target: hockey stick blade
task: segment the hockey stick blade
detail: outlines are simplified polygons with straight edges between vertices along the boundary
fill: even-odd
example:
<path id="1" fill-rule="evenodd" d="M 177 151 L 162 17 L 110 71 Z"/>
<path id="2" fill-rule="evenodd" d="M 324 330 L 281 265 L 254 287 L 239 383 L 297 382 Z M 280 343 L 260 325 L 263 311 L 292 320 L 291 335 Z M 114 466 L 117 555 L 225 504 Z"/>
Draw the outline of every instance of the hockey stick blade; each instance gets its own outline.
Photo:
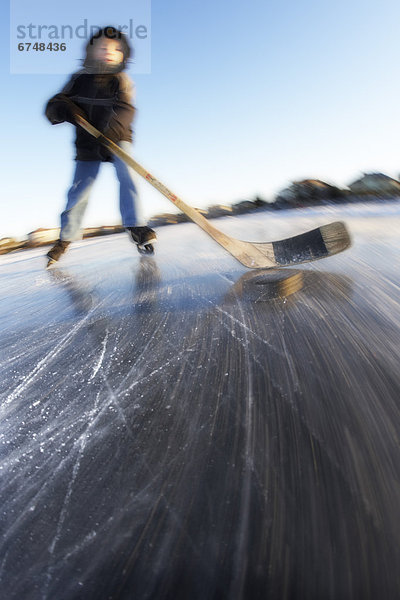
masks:
<path id="1" fill-rule="evenodd" d="M 227 235 L 216 228 L 199 212 L 174 194 L 156 178 L 116 144 L 110 140 L 81 116 L 76 116 L 76 123 L 95 137 L 114 154 L 118 156 L 175 205 L 243 265 L 249 268 L 276 268 L 295 265 L 320 259 L 334 255 L 348 248 L 351 244 L 350 238 L 344 223 L 336 222 L 325 225 L 299 235 L 275 242 L 257 243 L 238 240 Z"/>

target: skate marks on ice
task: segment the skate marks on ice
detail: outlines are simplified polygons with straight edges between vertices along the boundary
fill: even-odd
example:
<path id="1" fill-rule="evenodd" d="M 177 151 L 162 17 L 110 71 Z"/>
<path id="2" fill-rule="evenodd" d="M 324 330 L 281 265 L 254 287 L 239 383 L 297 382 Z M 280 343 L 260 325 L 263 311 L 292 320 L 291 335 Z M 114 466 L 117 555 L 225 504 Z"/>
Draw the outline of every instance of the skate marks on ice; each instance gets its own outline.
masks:
<path id="1" fill-rule="evenodd" d="M 399 308 L 393 305 L 394 293 L 384 274 L 370 291 L 361 283 L 368 277 L 367 265 L 347 257 L 317 268 L 247 273 L 214 267 L 196 269 L 172 256 L 123 262 L 116 270 L 61 268 L 42 283 L 44 302 L 33 332 L 27 327 L 2 344 L 1 425 L 2 519 L 1 588 L 8 598 L 232 598 L 324 598 L 393 597 L 397 584 L 398 508 L 398 450 L 396 444 L 399 387 L 397 373 Z M 10 402 L 3 404 L 22 384 L 26 385 Z M 45 368 L 34 370 L 46 356 Z M 30 308 L 28 294 L 24 299 L 27 314 Z M 45 314 L 53 316 L 45 326 Z"/>

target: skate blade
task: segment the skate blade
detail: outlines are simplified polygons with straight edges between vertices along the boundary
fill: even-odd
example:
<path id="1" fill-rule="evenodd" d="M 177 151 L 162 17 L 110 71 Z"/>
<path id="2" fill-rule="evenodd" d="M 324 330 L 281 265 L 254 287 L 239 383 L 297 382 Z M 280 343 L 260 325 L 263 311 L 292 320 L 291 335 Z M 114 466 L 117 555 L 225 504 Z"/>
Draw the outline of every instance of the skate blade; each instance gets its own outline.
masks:
<path id="1" fill-rule="evenodd" d="M 138 252 L 142 255 L 153 255 L 154 253 L 154 248 L 152 244 L 150 243 L 145 243 L 147 244 L 137 245 Z"/>
<path id="2" fill-rule="evenodd" d="M 49 258 L 46 266 L 46 269 L 48 269 L 55 265 L 56 263 L 57 265 L 57 261 L 53 259 Z"/>

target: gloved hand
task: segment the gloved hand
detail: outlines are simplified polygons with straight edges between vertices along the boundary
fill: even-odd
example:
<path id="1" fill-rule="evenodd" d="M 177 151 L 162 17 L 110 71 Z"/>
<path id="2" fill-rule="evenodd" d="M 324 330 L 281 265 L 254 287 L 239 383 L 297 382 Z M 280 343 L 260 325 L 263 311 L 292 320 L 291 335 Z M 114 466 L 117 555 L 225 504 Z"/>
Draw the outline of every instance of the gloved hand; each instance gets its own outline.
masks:
<path id="1" fill-rule="evenodd" d="M 65 95 L 61 100 L 61 109 L 64 110 L 65 121 L 67 121 L 73 124 L 77 124 L 75 118 L 77 115 L 81 116 L 87 120 L 87 116 L 85 113 L 80 107 L 75 104 Z"/>
<path id="2" fill-rule="evenodd" d="M 52 124 L 62 123 L 66 121 L 75 125 L 76 123 L 75 117 L 78 115 L 86 119 L 87 119 L 87 116 L 83 110 L 72 102 L 69 97 L 63 94 L 57 94 L 48 102 L 45 114 Z"/>

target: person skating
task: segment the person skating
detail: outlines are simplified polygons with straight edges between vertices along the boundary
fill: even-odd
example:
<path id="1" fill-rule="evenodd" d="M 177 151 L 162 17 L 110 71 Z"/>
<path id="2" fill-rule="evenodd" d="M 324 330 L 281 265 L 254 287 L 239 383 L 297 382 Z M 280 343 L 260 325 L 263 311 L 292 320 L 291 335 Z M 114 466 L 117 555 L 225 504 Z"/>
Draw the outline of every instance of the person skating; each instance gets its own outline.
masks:
<path id="1" fill-rule="evenodd" d="M 156 233 L 146 225 L 141 216 L 134 171 L 82 128 L 76 125 L 75 118 L 78 114 L 86 119 L 129 154 L 132 141 L 132 121 L 135 113 L 134 100 L 134 83 L 124 71 L 131 53 L 131 49 L 125 34 L 109 25 L 92 36 L 86 46 L 86 54 L 82 69 L 73 74 L 61 92 L 52 97 L 46 105 L 45 114 L 52 124 L 68 122 L 76 126 L 76 165 L 73 182 L 67 194 L 67 204 L 61 215 L 60 238 L 47 254 L 48 265 L 56 263 L 74 240 L 80 237 L 81 224 L 88 202 L 92 186 L 97 176 L 102 162 L 113 162 L 120 185 L 119 206 L 123 225 L 138 248 L 146 248 L 148 252 L 152 252 L 152 245 L 156 240 Z"/>

